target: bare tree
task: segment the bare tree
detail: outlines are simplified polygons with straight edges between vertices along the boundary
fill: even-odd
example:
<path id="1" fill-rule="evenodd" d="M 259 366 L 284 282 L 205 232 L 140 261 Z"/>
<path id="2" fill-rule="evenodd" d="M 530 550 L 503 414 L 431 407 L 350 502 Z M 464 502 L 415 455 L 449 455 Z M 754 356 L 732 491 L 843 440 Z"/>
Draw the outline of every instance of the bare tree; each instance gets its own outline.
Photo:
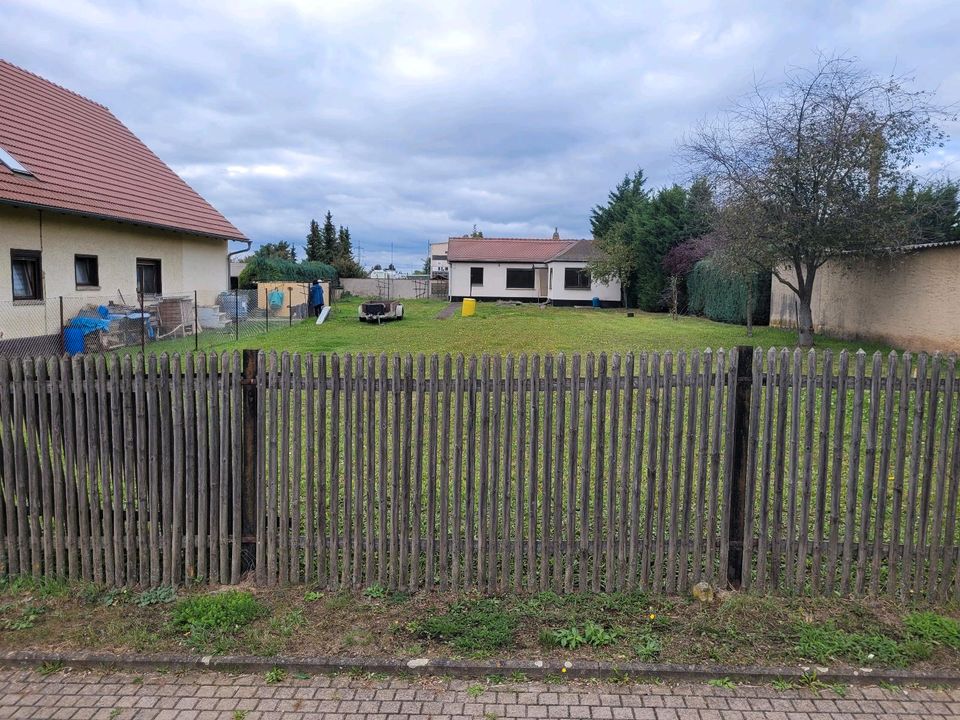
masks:
<path id="1" fill-rule="evenodd" d="M 770 92 L 758 83 L 751 94 L 715 122 L 702 124 L 683 148 L 694 171 L 710 179 L 721 207 L 718 230 L 728 237 L 727 251 L 735 262 L 769 270 L 796 294 L 798 303 L 798 339 L 801 347 L 814 344 L 811 301 L 818 270 L 828 261 L 890 254 L 920 240 L 921 223 L 912 221 L 916 209 L 901 200 L 914 179 L 910 169 L 916 157 L 943 143 L 945 136 L 938 124 L 948 113 L 932 104 L 931 94 L 908 89 L 906 77 L 877 78 L 859 67 L 854 59 L 820 56 L 815 68 L 789 71 L 783 85 Z"/>

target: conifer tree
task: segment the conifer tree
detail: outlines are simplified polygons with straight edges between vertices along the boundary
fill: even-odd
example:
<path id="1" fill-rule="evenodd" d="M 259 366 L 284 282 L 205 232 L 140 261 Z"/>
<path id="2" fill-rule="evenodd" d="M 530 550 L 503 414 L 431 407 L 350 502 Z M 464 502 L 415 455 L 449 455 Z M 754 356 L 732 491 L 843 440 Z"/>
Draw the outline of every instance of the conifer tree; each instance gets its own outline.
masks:
<path id="1" fill-rule="evenodd" d="M 324 259 L 323 246 L 323 239 L 319 225 L 313 218 L 310 222 L 310 229 L 306 239 L 306 259 L 309 261 L 321 261 Z"/>
<path id="2" fill-rule="evenodd" d="M 330 211 L 327 211 L 322 231 L 323 254 L 322 261 L 331 264 L 338 256 L 338 240 L 337 231 L 332 219 L 332 215 Z"/>

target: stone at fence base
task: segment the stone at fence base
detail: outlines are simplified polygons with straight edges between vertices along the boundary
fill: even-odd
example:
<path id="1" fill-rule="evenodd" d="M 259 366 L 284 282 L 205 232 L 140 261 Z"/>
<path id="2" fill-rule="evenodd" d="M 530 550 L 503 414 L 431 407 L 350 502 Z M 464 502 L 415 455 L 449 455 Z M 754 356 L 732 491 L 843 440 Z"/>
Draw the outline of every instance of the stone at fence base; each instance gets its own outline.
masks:
<path id="1" fill-rule="evenodd" d="M 695 599 L 704 604 L 711 604 L 714 600 L 714 591 L 711 585 L 705 582 L 700 582 L 692 587 L 692 594 Z"/>

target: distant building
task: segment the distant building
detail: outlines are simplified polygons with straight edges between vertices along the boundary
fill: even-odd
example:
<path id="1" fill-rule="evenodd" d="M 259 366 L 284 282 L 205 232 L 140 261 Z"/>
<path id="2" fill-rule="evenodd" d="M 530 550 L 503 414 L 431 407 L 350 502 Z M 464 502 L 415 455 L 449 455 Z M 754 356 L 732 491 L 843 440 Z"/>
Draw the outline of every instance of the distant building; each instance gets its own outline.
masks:
<path id="1" fill-rule="evenodd" d="M 233 290 L 239 288 L 239 278 L 246 265 L 246 258 L 239 260 L 231 260 L 229 264 L 229 289 Z"/>
<path id="2" fill-rule="evenodd" d="M 430 262 L 431 276 L 441 276 L 446 278 L 449 272 L 448 251 L 448 241 L 430 243 Z"/>
<path id="3" fill-rule="evenodd" d="M 406 275 L 394 269 L 375 269 L 370 271 L 369 276 L 372 279 L 397 279 L 405 277 Z"/>
<path id="4" fill-rule="evenodd" d="M 448 238 L 449 286 L 448 292 L 451 300 L 458 301 L 468 297 L 484 300 L 514 300 L 548 302 L 555 305 L 590 305 L 596 297 L 602 306 L 615 306 L 621 304 L 621 290 L 619 282 L 604 283 L 592 280 L 587 265 L 597 251 L 594 240 L 561 240 L 556 232 L 553 238 Z"/>

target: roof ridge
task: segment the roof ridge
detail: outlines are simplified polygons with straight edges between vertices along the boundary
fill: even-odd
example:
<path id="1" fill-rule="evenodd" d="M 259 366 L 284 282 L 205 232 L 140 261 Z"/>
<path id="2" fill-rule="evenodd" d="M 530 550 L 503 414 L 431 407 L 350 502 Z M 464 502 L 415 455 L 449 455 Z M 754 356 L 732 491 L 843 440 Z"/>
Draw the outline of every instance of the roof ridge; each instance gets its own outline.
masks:
<path id="1" fill-rule="evenodd" d="M 458 240 L 476 241 L 480 242 L 485 241 L 512 241 L 531 242 L 572 243 L 584 241 L 593 241 L 589 238 L 559 238 L 547 237 L 543 238 L 537 237 L 490 237 L 450 236 L 447 241 Z"/>
<path id="2" fill-rule="evenodd" d="M 8 66 L 22 73 L 36 78 L 44 83 L 92 104 L 102 108 L 110 112 L 107 106 L 97 101 L 92 99 L 52 81 L 13 62 L 0 58 L 0 64 Z"/>

